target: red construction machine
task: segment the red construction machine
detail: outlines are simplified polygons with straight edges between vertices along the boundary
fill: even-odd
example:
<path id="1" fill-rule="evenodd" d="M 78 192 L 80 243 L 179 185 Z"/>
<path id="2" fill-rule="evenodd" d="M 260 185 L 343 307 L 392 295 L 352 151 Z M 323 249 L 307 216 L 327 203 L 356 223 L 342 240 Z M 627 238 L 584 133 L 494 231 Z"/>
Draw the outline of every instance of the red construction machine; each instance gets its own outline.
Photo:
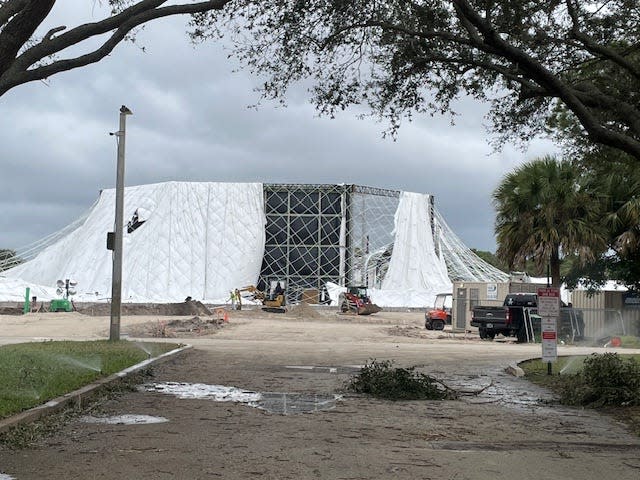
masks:
<path id="1" fill-rule="evenodd" d="M 368 315 L 379 312 L 382 308 L 372 303 L 368 295 L 366 286 L 353 286 L 351 287 L 347 287 L 347 292 L 341 292 L 339 296 L 339 306 L 342 313 L 349 313 L 357 315 Z"/>

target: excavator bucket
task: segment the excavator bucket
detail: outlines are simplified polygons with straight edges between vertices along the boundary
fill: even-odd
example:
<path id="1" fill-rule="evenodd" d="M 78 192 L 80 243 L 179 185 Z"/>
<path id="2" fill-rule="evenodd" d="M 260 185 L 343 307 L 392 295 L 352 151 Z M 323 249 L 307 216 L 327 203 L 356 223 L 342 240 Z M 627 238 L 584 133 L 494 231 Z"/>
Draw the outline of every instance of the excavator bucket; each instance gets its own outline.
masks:
<path id="1" fill-rule="evenodd" d="M 358 307 L 358 315 L 368 315 L 380 312 L 382 308 L 375 304 L 370 303 L 368 304 L 363 304 L 362 306 Z"/>

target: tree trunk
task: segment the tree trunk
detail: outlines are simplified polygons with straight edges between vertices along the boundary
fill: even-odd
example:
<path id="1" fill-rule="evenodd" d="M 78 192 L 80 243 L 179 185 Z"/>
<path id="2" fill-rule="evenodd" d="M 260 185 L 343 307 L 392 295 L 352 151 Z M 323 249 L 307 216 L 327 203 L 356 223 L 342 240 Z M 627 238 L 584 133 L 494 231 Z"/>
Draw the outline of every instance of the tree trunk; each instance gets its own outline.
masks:
<path id="1" fill-rule="evenodd" d="M 551 253 L 549 262 L 550 268 L 551 278 L 552 282 L 550 286 L 559 288 L 561 283 L 560 274 L 560 268 L 559 247 L 555 247 L 552 253 Z"/>

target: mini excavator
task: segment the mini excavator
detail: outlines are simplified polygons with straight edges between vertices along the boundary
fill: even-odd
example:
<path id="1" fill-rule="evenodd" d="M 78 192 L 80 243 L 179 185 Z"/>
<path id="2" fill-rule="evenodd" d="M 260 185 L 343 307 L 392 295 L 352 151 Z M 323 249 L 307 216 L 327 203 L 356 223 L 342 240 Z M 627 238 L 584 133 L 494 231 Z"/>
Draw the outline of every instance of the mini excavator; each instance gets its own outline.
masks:
<path id="1" fill-rule="evenodd" d="M 285 303 L 286 303 L 284 291 L 277 292 L 271 297 L 266 293 L 258 289 L 253 285 L 249 285 L 239 289 L 239 293 L 248 292 L 252 294 L 254 300 L 262 302 L 262 310 L 266 312 L 275 313 L 286 313 Z"/>

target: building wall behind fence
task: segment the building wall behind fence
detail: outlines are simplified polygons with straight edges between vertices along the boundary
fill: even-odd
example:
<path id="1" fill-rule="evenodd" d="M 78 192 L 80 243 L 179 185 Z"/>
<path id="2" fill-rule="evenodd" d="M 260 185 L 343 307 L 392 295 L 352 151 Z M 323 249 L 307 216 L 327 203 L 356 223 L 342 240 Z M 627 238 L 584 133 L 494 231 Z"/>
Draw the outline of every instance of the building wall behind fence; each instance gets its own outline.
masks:
<path id="1" fill-rule="evenodd" d="M 597 340 L 614 335 L 640 335 L 640 309 L 625 307 L 623 300 L 623 291 L 611 291 L 599 292 L 591 296 L 585 291 L 577 290 L 572 292 L 571 296 L 573 307 L 583 311 L 585 323 L 585 336 Z"/>

